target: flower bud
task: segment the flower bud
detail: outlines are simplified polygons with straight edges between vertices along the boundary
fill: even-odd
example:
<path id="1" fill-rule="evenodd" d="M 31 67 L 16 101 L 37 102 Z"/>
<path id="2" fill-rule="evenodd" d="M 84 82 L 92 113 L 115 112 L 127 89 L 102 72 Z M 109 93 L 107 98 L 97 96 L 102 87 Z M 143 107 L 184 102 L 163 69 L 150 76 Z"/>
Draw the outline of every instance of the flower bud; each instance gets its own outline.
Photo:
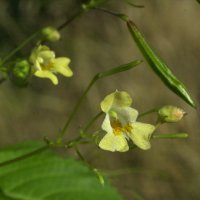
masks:
<path id="1" fill-rule="evenodd" d="M 45 39 L 52 41 L 58 41 L 60 38 L 60 34 L 58 30 L 56 28 L 52 27 L 47 27 L 43 29 L 42 30 L 42 34 L 44 35 Z"/>
<path id="2" fill-rule="evenodd" d="M 109 114 L 115 118 L 117 119 L 118 117 L 117 118 L 117 113 L 115 111 L 111 110 L 109 110 Z"/>
<path id="3" fill-rule="evenodd" d="M 172 123 L 180 121 L 187 113 L 181 109 L 176 107 L 172 105 L 167 105 L 163 106 L 163 107 L 159 109 L 158 114 L 158 121 L 160 121 L 162 123 Z"/>
<path id="4" fill-rule="evenodd" d="M 19 78 L 24 79 L 25 79 L 29 72 L 30 66 L 29 62 L 26 60 L 22 60 L 20 61 L 15 63 L 15 65 L 13 71 L 14 75 Z"/>

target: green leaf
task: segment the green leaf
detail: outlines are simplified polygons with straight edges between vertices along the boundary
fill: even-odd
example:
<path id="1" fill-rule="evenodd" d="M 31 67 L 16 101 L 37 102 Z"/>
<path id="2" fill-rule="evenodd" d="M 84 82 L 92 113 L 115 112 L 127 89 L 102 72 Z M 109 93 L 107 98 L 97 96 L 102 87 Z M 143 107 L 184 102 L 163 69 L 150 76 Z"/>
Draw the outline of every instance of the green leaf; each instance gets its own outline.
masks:
<path id="1" fill-rule="evenodd" d="M 151 68 L 169 89 L 175 93 L 190 105 L 194 107 L 196 107 L 194 102 L 185 86 L 175 77 L 169 69 L 167 65 L 154 49 L 149 42 L 145 37 L 143 34 L 132 21 L 127 21 L 127 24 L 130 32 L 135 42 L 143 55 Z"/>
<path id="2" fill-rule="evenodd" d="M 0 190 L 0 200 L 20 200 L 18 199 L 14 199 L 6 196 L 2 193 L 1 192 Z"/>
<path id="3" fill-rule="evenodd" d="M 196 0 L 199 4 L 200 4 L 200 0 Z"/>
<path id="4" fill-rule="evenodd" d="M 105 188 L 103 188 L 92 171 L 80 162 L 72 158 L 64 158 L 57 156 L 52 150 L 47 150 L 47 151 L 9 165 L 4 166 L 0 168 L 0 188 L 2 195 L 0 192 L 0 199 L 9 200 L 63 200 L 67 199 L 72 200 L 100 200 L 104 199 L 109 200 L 122 200 L 122 197 L 117 192 L 115 188 L 111 187 L 109 180 L 105 176 Z M 16 145 L 5 147 L 0 149 L 0 162 L 4 162 L 31 152 L 43 146 L 43 144 L 39 142 L 24 142 Z"/>

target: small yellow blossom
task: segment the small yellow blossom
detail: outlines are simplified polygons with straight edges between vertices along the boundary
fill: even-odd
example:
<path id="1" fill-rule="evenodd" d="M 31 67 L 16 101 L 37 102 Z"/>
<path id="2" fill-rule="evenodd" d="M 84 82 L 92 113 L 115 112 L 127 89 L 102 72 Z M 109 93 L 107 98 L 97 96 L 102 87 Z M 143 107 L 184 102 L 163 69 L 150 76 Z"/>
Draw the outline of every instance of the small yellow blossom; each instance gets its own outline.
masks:
<path id="1" fill-rule="evenodd" d="M 47 46 L 40 46 L 34 48 L 31 53 L 30 57 L 30 61 L 33 65 L 32 69 L 32 73 L 36 76 L 43 78 L 48 78 L 56 85 L 58 84 L 58 80 L 54 73 L 59 73 L 67 77 L 71 77 L 73 74 L 72 70 L 69 67 L 70 59 L 65 57 L 55 58 L 55 52 L 50 50 Z"/>
<path id="2" fill-rule="evenodd" d="M 124 152 L 129 150 L 129 147 L 127 141 L 130 137 L 136 146 L 144 150 L 148 150 L 151 146 L 149 140 L 153 131 L 155 130 L 155 126 L 148 124 L 137 122 L 136 121 L 138 115 L 138 111 L 130 107 L 132 102 L 132 100 L 129 94 L 125 92 L 116 91 L 105 98 L 101 103 L 101 107 L 102 111 L 106 113 L 106 116 L 104 120 L 102 125 L 102 129 L 106 131 L 107 133 L 99 143 L 99 147 L 105 150 L 112 151 L 112 152 L 117 151 Z"/>

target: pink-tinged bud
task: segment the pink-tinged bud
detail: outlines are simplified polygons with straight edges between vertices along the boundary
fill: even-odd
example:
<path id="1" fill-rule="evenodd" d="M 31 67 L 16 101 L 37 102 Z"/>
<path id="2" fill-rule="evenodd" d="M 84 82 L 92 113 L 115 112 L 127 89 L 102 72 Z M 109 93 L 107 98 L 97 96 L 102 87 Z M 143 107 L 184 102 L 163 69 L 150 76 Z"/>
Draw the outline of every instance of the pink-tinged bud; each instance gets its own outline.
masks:
<path id="1" fill-rule="evenodd" d="M 181 109 L 176 107 L 172 105 L 167 105 L 163 106 L 163 107 L 159 109 L 158 114 L 158 121 L 160 121 L 162 123 L 172 123 L 180 121 L 187 113 Z"/>
<path id="2" fill-rule="evenodd" d="M 58 41 L 60 38 L 60 34 L 58 30 L 56 28 L 52 27 L 47 27 L 43 29 L 42 32 L 45 38 L 46 39 L 52 41 Z"/>

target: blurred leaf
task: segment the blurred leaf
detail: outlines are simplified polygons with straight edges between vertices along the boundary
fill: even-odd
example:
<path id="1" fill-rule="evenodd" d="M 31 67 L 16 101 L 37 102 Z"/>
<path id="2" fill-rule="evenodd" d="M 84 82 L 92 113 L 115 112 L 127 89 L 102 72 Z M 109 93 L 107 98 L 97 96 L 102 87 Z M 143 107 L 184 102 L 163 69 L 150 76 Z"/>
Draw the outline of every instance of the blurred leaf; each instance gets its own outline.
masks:
<path id="1" fill-rule="evenodd" d="M 143 55 L 151 68 L 169 89 L 175 93 L 190 105 L 194 107 L 195 107 L 195 104 L 189 93 L 187 89 L 172 73 L 169 69 L 167 65 L 154 49 L 149 42 L 145 37 L 143 34 L 132 21 L 128 21 L 127 24 L 130 32 L 135 42 Z"/>
<path id="2" fill-rule="evenodd" d="M 18 199 L 14 199 L 6 196 L 2 193 L 0 191 L 0 200 L 20 200 Z"/>
<path id="3" fill-rule="evenodd" d="M 200 0 L 196 0 L 199 4 L 200 4 Z"/>
<path id="4" fill-rule="evenodd" d="M 66 199 L 73 200 L 89 200 L 91 199 L 100 200 L 104 199 L 109 200 L 122 200 L 122 197 L 117 193 L 116 189 L 110 186 L 109 180 L 105 177 L 105 188 L 102 187 L 93 172 L 81 163 L 72 158 L 62 158 L 58 156 L 51 150 L 48 150 L 42 153 L 17 162 L 0 168 L 0 187 L 3 194 L 0 194 L 0 199 L 11 200 L 10 197 L 14 200 L 18 199 L 23 200 L 62 200 Z M 31 152 L 43 146 L 43 144 L 39 142 L 24 142 L 16 145 L 5 147 L 0 149 L 0 163 L 17 157 Z M 1 195 L 5 194 L 5 198 Z"/>

